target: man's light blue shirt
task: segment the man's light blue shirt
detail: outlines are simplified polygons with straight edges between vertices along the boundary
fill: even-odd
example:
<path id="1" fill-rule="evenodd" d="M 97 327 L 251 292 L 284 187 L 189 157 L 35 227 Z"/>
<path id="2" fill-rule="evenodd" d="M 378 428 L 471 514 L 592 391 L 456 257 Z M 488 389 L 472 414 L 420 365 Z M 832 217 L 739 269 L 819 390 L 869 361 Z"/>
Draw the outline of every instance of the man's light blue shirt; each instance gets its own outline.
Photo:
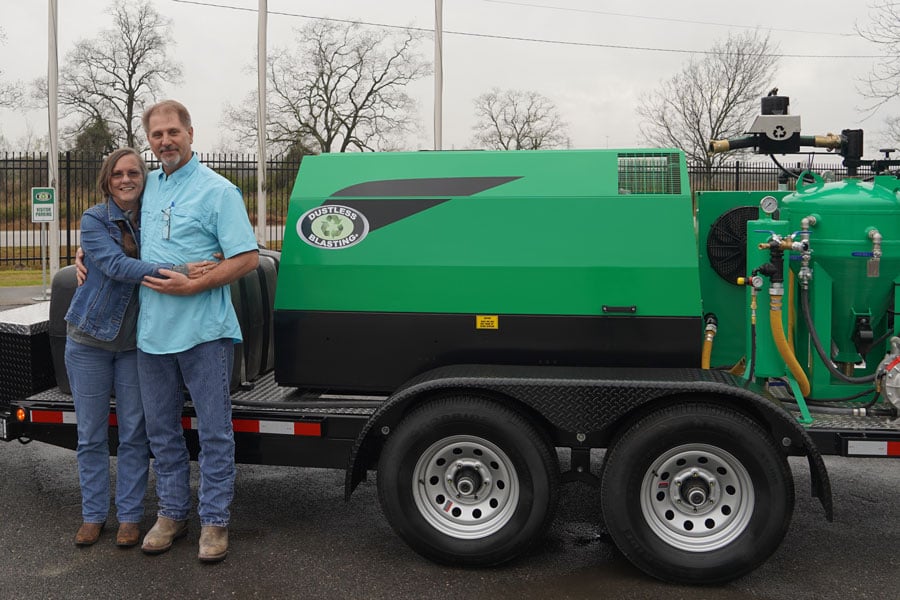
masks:
<path id="1" fill-rule="evenodd" d="M 142 236 L 141 259 L 150 262 L 179 264 L 214 259 L 213 254 L 220 252 L 227 258 L 258 248 L 240 190 L 226 179 L 199 162 L 195 153 L 189 162 L 168 176 L 160 169 L 149 173 L 142 201 Z M 187 296 L 178 296 L 162 294 L 142 286 L 140 290 L 140 308 L 138 324 L 138 348 L 149 354 L 166 354 L 184 351 L 202 343 L 224 338 L 241 341 L 240 327 L 231 301 L 230 285 Z"/>

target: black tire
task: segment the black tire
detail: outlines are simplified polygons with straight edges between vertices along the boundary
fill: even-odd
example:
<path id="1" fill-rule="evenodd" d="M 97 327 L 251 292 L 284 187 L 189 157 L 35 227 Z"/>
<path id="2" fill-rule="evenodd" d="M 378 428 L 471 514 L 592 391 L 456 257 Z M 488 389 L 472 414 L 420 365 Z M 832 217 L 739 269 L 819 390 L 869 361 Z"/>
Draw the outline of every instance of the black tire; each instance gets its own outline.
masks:
<path id="1" fill-rule="evenodd" d="M 718 405 L 682 403 L 652 413 L 632 425 L 609 449 L 602 472 L 601 499 L 605 525 L 620 551 L 637 567 L 656 578 L 671 582 L 697 584 L 722 583 L 744 575 L 760 565 L 777 549 L 788 529 L 794 506 L 793 479 L 785 456 L 772 437 L 748 416 Z"/>
<path id="2" fill-rule="evenodd" d="M 433 401 L 411 412 L 389 437 L 379 459 L 377 484 L 380 503 L 389 523 L 398 535 L 414 550 L 428 559 L 445 564 L 472 566 L 496 565 L 518 556 L 545 533 L 553 518 L 558 498 L 559 466 L 554 447 L 526 418 L 510 409 L 480 398 L 458 397 Z"/>

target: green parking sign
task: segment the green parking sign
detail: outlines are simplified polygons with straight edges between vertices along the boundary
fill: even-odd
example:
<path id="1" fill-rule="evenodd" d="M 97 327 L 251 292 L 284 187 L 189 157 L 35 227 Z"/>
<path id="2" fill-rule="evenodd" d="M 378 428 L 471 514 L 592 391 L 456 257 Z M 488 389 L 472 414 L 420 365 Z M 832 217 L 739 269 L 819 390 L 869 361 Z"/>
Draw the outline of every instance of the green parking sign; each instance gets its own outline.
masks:
<path id="1" fill-rule="evenodd" d="M 41 222 L 51 222 L 55 220 L 55 189 L 46 187 L 33 187 L 31 190 L 32 216 L 32 222 L 36 223 Z"/>

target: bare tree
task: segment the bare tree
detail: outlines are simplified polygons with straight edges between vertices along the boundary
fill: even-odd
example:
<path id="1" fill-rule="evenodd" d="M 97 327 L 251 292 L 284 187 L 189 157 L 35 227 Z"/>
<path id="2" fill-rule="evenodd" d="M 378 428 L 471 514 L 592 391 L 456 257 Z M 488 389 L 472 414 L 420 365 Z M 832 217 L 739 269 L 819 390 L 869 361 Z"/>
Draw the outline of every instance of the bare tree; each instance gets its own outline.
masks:
<path id="1" fill-rule="evenodd" d="M 73 138 L 100 121 L 105 121 L 116 144 L 140 148 L 145 140 L 140 130 L 141 109 L 156 99 L 164 83 L 178 83 L 181 79 L 181 66 L 167 55 L 174 42 L 169 30 L 172 21 L 158 13 L 150 0 L 116 0 L 108 9 L 114 20 L 113 28 L 101 31 L 96 38 L 80 40 L 67 55 L 61 72 L 58 96 L 64 117 L 77 119 L 77 123 L 68 133 Z M 46 80 L 38 80 L 38 88 L 46 91 Z"/>
<path id="2" fill-rule="evenodd" d="M 11 83 L 7 83 L 3 81 L 3 70 L 0 68 L 0 108 L 14 108 L 20 105 L 22 99 L 21 86 Z M 2 27 L 0 27 L 0 45 L 4 45 L 6 41 L 6 34 Z"/>
<path id="3" fill-rule="evenodd" d="M 900 96 L 900 5 L 890 0 L 876 0 L 870 7 L 870 22 L 865 26 L 856 25 L 857 32 L 865 39 L 875 44 L 881 49 L 884 56 L 861 81 L 860 93 L 874 102 L 869 109 L 873 111 L 892 99 Z"/>
<path id="4" fill-rule="evenodd" d="M 646 94 L 640 99 L 637 113 L 642 119 L 640 130 L 645 141 L 654 146 L 681 148 L 689 160 L 710 170 L 724 161 L 730 153 L 708 155 L 707 150 L 710 139 L 724 139 L 744 132 L 758 112 L 760 99 L 771 86 L 778 65 L 777 46 L 771 43 L 768 35 L 754 30 L 739 34 L 733 34 L 723 41 L 715 43 L 709 53 L 700 58 L 691 58 L 682 71 L 663 83 L 658 90 Z"/>
<path id="5" fill-rule="evenodd" d="M 46 152 L 49 148 L 49 134 L 40 135 L 36 133 L 32 124 L 26 121 L 26 127 L 25 132 L 8 145 L 15 150 L 21 152 Z"/>
<path id="6" fill-rule="evenodd" d="M 300 45 L 292 49 L 276 48 L 268 55 L 267 140 L 275 150 L 301 149 L 306 152 L 343 152 L 349 150 L 372 150 L 395 146 L 398 140 L 415 129 L 415 101 L 405 92 L 408 84 L 430 74 L 432 66 L 415 51 L 422 35 L 408 30 L 393 34 L 379 28 L 365 28 L 358 24 L 341 24 L 323 21 L 315 21 L 295 32 Z M 254 91 L 238 108 L 226 104 L 222 121 L 232 127 L 238 140 L 246 144 L 255 143 L 257 133 L 256 114 L 257 96 Z"/>
<path id="7" fill-rule="evenodd" d="M 535 91 L 508 90 L 502 91 L 495 88 L 490 91 L 477 97 L 474 102 L 477 122 L 472 128 L 475 132 L 473 143 L 480 147 L 507 150 L 534 150 L 542 148 L 568 147 L 569 143 L 566 126 L 555 105 L 551 100 Z"/>
<path id="8" fill-rule="evenodd" d="M 885 118 L 885 123 L 886 129 L 880 133 L 885 145 L 896 148 L 900 148 L 900 117 L 896 116 Z"/>

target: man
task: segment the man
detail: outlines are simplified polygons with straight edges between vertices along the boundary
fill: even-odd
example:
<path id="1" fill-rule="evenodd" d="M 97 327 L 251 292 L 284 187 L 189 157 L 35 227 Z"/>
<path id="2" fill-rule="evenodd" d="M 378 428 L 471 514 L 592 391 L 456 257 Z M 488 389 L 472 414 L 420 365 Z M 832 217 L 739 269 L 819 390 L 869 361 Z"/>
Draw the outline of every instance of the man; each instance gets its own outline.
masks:
<path id="1" fill-rule="evenodd" d="M 198 509 L 201 525 L 198 559 L 213 563 L 225 558 L 228 551 L 228 529 L 235 474 L 234 447 L 229 388 L 235 343 L 242 340 L 228 285 L 258 266 L 258 248 L 239 189 L 201 163 L 192 150 L 193 130 L 189 113 L 182 104 L 169 100 L 150 106 L 143 114 L 143 124 L 152 151 L 162 166 L 149 174 L 142 202 L 142 260 L 180 264 L 224 255 L 224 260 L 201 278 L 191 279 L 178 271 L 160 270 L 161 277 L 146 277 L 141 288 L 138 327 L 138 364 L 148 437 L 153 455 L 159 501 L 158 520 L 144 538 L 141 550 L 149 554 L 161 554 L 187 532 L 187 520 L 190 508 L 189 456 L 180 421 L 184 402 L 182 379 L 198 416 L 200 484 Z"/>

